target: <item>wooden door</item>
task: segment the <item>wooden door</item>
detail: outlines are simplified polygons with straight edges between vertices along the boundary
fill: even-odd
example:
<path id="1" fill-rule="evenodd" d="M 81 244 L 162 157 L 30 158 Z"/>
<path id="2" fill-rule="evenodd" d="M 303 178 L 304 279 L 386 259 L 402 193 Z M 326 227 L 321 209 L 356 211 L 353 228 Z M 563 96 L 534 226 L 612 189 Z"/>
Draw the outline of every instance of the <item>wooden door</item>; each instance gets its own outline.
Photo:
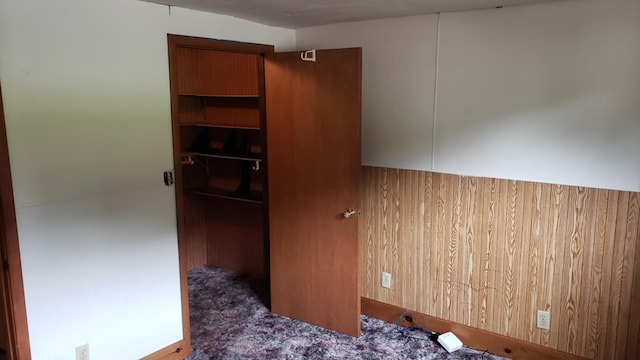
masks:
<path id="1" fill-rule="evenodd" d="M 265 82 L 267 125 L 267 161 L 268 170 L 271 283 L 271 304 L 273 312 L 353 336 L 360 335 L 360 292 L 358 242 L 357 238 L 358 214 L 346 219 L 342 213 L 359 206 L 361 91 L 361 48 L 317 51 L 316 62 L 302 61 L 300 52 L 266 54 L 265 59 Z"/>
<path id="2" fill-rule="evenodd" d="M 28 334 L 25 299 L 24 294 L 19 246 L 9 156 L 1 88 L 0 89 L 0 263 L 0 328 L 0 345 L 8 354 L 10 359 L 31 359 Z"/>
<path id="3" fill-rule="evenodd" d="M 8 300 L 9 296 L 8 291 L 9 290 L 7 278 L 8 278 L 8 274 L 3 266 L 0 266 L 0 360 L 4 354 L 9 352 L 12 348 L 12 339 L 10 329 L 12 328 L 9 305 Z M 4 237 L 4 229 L 2 208 L 0 205 L 0 258 L 3 262 L 6 258 L 4 247 L 5 240 Z M 0 203 L 2 203 L 2 196 L 0 191 Z"/>

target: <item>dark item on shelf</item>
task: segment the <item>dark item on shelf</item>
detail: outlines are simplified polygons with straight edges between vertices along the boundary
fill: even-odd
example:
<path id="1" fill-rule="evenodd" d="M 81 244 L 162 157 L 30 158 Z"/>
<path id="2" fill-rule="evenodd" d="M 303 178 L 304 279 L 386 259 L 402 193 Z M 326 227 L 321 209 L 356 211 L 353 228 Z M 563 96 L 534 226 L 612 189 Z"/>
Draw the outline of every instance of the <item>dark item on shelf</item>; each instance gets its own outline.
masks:
<path id="1" fill-rule="evenodd" d="M 238 146 L 237 138 L 235 130 L 231 130 L 225 140 L 222 149 L 225 152 L 234 153 L 232 152 L 237 152 Z"/>
<path id="2" fill-rule="evenodd" d="M 240 183 L 236 189 L 236 190 L 232 192 L 232 196 L 243 197 L 248 196 L 251 192 L 251 163 L 240 163 L 241 176 Z"/>
<path id="3" fill-rule="evenodd" d="M 210 152 L 209 135 L 207 131 L 202 131 L 193 142 L 190 146 L 186 148 L 186 151 L 200 153 L 206 153 Z"/>

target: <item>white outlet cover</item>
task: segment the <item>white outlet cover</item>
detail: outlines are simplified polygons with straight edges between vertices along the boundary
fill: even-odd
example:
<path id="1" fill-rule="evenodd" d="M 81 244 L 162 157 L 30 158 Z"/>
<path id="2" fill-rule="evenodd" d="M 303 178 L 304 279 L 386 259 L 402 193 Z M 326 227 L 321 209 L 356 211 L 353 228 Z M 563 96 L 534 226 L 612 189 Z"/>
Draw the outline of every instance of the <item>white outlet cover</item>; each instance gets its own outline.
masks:
<path id="1" fill-rule="evenodd" d="M 382 272 L 382 277 L 381 286 L 385 288 L 391 288 L 391 274 L 386 272 Z"/>
<path id="2" fill-rule="evenodd" d="M 550 313 L 547 311 L 538 310 L 537 313 L 537 327 L 541 329 L 549 330 L 550 328 Z"/>
<path id="3" fill-rule="evenodd" d="M 89 343 L 76 347 L 76 360 L 90 360 L 89 353 Z"/>

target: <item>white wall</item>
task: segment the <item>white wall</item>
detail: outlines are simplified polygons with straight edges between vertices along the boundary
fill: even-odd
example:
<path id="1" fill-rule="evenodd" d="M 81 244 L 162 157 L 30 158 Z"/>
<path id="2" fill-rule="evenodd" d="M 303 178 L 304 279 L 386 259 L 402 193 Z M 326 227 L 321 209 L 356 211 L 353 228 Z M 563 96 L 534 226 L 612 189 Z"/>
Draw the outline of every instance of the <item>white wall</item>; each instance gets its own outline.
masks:
<path id="1" fill-rule="evenodd" d="M 0 79 L 2 83 L 17 214 L 30 339 L 33 359 L 75 360 L 75 346 L 89 342 L 92 360 L 139 358 L 181 339 L 182 335 L 174 191 L 162 184 L 162 171 L 172 168 L 170 109 L 166 33 L 174 33 L 273 44 L 282 50 L 294 48 L 295 34 L 291 30 L 268 27 L 228 17 L 175 8 L 169 9 L 164 6 L 129 0 L 63 0 L 52 2 L 26 0 L 0 0 Z"/>
<path id="2" fill-rule="evenodd" d="M 484 11 L 442 14 L 440 24 L 438 79 L 438 99 L 435 128 L 434 169 L 440 172 L 508 178 L 593 187 L 640 191 L 640 1 L 600 0 L 596 1 L 571 1 Z"/>
<path id="3" fill-rule="evenodd" d="M 439 172 L 534 181 L 633 191 L 640 191 L 640 80 L 640 2 L 636 0 L 577 0 L 495 9 L 441 14 L 435 21 L 439 30 L 434 30 L 434 18 L 430 16 L 350 23 L 297 30 L 297 41 L 300 48 L 355 46 L 363 46 L 364 57 L 363 82 L 363 165 L 429 170 Z M 396 56 L 396 65 L 367 69 L 366 64 L 382 64 Z M 406 91 L 397 91 L 401 84 L 414 84 L 408 78 L 426 82 L 418 87 L 409 85 Z M 432 59 L 438 53 L 437 67 Z M 421 63 L 406 63 L 421 58 Z M 393 79 L 400 79 L 396 87 Z M 395 104 L 403 104 L 399 111 Z"/>

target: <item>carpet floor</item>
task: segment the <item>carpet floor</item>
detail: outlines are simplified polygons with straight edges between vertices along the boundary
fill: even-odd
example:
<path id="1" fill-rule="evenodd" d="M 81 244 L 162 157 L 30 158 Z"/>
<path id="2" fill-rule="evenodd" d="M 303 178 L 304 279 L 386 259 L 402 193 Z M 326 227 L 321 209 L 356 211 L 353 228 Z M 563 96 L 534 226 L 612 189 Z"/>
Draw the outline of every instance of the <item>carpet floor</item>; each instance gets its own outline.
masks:
<path id="1" fill-rule="evenodd" d="M 362 315 L 361 320 L 361 338 L 354 338 L 271 313 L 262 303 L 246 279 L 226 270 L 208 267 L 201 267 L 188 272 L 192 351 L 189 360 L 240 359 L 407 359 L 504 359 L 489 353 L 465 347 L 450 355 L 438 344 L 428 339 L 427 334 L 419 331 L 399 333 L 395 325 Z"/>

